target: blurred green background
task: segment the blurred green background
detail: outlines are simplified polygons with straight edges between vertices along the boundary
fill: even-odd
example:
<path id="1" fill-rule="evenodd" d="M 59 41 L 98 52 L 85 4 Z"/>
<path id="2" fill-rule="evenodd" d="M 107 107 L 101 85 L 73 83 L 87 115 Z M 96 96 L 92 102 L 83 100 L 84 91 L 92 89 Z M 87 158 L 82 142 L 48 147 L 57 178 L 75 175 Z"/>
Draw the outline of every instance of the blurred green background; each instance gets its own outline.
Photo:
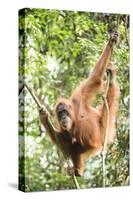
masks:
<path id="1" fill-rule="evenodd" d="M 19 10 L 19 84 L 21 88 L 24 81 L 33 89 L 41 103 L 45 102 L 49 108 L 53 111 L 57 98 L 61 96 L 69 97 L 74 88 L 84 79 L 85 79 L 93 68 L 103 49 L 110 35 L 114 30 L 116 26 L 116 14 L 97 13 L 70 11 L 46 10 L 42 9 L 27 9 Z M 67 176 L 65 164 L 60 156 L 60 152 L 52 143 L 45 130 L 41 127 L 39 119 L 38 110 L 36 105 L 32 98 L 25 88 L 19 96 L 19 189 L 26 191 L 41 191 L 73 189 L 74 187 L 71 177 Z M 129 30 L 126 20 L 126 15 L 121 15 L 121 19 L 119 27 L 120 35 L 120 42 L 113 52 L 112 60 L 117 67 L 117 79 L 119 83 L 121 91 L 118 116 L 117 117 L 117 137 L 114 144 L 109 147 L 106 159 L 106 186 L 120 186 L 129 185 L 129 46 L 128 42 Z M 85 188 L 102 187 L 102 161 L 99 155 L 86 162 L 86 166 L 84 176 L 78 179 L 81 188 Z M 52 116 L 52 121 L 55 121 L 54 116 Z"/>

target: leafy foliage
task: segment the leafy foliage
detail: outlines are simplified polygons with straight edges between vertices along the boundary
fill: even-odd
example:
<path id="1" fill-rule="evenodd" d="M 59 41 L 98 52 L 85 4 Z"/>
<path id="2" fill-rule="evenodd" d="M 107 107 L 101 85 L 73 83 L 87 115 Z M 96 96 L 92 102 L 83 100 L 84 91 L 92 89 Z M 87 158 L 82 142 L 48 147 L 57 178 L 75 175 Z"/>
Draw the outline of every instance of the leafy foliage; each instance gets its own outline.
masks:
<path id="1" fill-rule="evenodd" d="M 53 111 L 57 98 L 60 96 L 68 97 L 79 82 L 86 78 L 93 67 L 101 52 L 109 36 L 110 32 L 115 31 L 116 15 L 114 14 L 94 13 L 71 11 L 45 10 L 41 9 L 27 9 L 20 10 L 19 15 L 19 82 L 20 88 L 25 80 L 30 87 L 34 89 L 36 95 L 42 103 L 45 102 Z M 67 176 L 65 166 L 59 151 L 51 142 L 45 130 L 43 130 L 40 124 L 37 107 L 27 90 L 25 88 L 21 93 L 19 97 L 20 110 L 19 111 L 19 143 L 20 147 L 19 152 L 19 186 L 21 190 L 28 191 L 56 190 L 71 189 L 75 188 L 71 179 Z M 127 38 L 125 26 L 125 15 L 121 15 L 120 32 L 120 43 L 113 53 L 112 58 L 117 67 L 118 75 L 118 81 L 121 89 L 120 106 L 117 121 L 117 138 L 114 144 L 109 148 L 106 159 L 107 182 L 106 183 L 107 186 L 120 186 L 129 184 L 129 47 L 126 38 Z M 86 168 L 84 177 L 78 179 L 81 188 L 102 187 L 102 163 L 100 155 L 93 158 L 86 163 Z M 53 121 L 55 121 L 53 116 Z"/>

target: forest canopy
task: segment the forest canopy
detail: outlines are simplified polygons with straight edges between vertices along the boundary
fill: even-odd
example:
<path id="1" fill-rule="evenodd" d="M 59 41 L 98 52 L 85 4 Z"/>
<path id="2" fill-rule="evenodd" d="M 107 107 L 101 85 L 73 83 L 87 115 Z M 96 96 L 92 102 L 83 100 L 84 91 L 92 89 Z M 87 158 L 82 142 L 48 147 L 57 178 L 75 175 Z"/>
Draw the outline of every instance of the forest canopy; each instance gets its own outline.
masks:
<path id="1" fill-rule="evenodd" d="M 117 14 L 82 12 L 74 11 L 56 10 L 34 9 L 27 8 L 19 11 L 19 86 L 22 87 L 24 81 L 30 86 L 41 103 L 45 103 L 48 109 L 50 109 L 52 115 L 51 119 L 55 124 L 54 111 L 55 104 L 59 96 L 69 97 L 74 89 L 78 86 L 81 81 L 85 79 L 92 70 L 111 34 L 116 29 L 116 20 Z M 71 179 L 66 172 L 66 166 L 64 161 L 60 156 L 60 152 L 52 143 L 45 129 L 41 126 L 37 107 L 28 90 L 24 89 L 19 96 L 19 189 L 26 191 L 40 191 L 73 189 L 74 185 Z M 118 186 L 129 185 L 129 21 L 129 17 L 121 13 L 119 27 L 120 39 L 119 43 L 113 52 L 112 56 L 112 60 L 117 69 L 117 80 L 119 84 L 121 94 L 119 104 L 119 110 L 117 118 L 117 137 L 113 145 L 109 147 L 106 158 L 107 186 Z M 81 178 L 77 178 L 81 188 L 102 187 L 102 163 L 100 154 L 86 162 L 85 175 Z M 97 100 L 96 105 L 101 101 L 100 96 Z"/>

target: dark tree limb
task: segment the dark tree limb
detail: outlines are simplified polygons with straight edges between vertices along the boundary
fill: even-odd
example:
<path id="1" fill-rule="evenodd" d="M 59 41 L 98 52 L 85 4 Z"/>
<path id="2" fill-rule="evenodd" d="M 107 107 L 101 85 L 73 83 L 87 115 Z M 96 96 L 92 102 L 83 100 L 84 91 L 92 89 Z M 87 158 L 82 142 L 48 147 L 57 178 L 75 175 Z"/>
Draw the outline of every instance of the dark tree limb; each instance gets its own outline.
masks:
<path id="1" fill-rule="evenodd" d="M 27 89 L 31 95 L 38 107 L 40 110 L 42 107 L 42 106 L 37 98 L 30 87 L 25 83 L 24 84 L 24 85 Z"/>
<path id="2" fill-rule="evenodd" d="M 129 39 L 128 26 L 128 15 L 126 15 L 125 20 L 125 31 L 126 41 L 129 48 L 130 46 Z"/>

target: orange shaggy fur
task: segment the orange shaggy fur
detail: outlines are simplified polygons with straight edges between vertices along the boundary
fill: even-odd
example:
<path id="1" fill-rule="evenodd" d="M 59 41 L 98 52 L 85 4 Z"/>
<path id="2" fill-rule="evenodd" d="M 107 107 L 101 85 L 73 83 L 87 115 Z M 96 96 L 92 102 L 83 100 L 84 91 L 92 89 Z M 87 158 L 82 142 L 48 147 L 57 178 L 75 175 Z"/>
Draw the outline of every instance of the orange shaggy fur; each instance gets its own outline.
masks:
<path id="1" fill-rule="evenodd" d="M 109 70 L 111 71 L 111 81 L 108 92 L 107 97 L 110 112 L 109 133 L 108 143 L 112 143 L 115 135 L 115 125 L 116 113 L 118 109 L 119 89 L 115 79 L 116 75 L 116 71 L 114 65 L 110 63 L 110 58 L 113 45 L 117 41 L 118 35 L 116 32 L 114 35 L 109 41 L 102 54 L 100 58 L 96 64 L 94 69 L 90 76 L 77 87 L 69 99 L 60 98 L 57 103 L 56 108 L 56 114 L 58 122 L 58 127 L 56 131 L 56 136 L 60 142 L 61 146 L 63 152 L 72 159 L 74 165 L 75 175 L 79 176 L 83 175 L 84 165 L 84 161 L 94 155 L 100 150 L 103 145 L 104 141 L 106 126 L 106 111 L 104 103 L 100 107 L 99 109 L 93 108 L 92 104 L 97 94 L 103 92 L 104 84 L 103 78 L 106 71 Z M 67 110 L 70 116 L 72 122 L 72 126 L 70 131 L 65 131 L 60 124 L 58 113 L 58 104 L 62 103 L 67 106 Z M 47 129 L 53 141 L 56 143 L 56 138 L 52 134 L 51 127 L 45 124 L 43 119 L 41 120 L 44 125 Z"/>

